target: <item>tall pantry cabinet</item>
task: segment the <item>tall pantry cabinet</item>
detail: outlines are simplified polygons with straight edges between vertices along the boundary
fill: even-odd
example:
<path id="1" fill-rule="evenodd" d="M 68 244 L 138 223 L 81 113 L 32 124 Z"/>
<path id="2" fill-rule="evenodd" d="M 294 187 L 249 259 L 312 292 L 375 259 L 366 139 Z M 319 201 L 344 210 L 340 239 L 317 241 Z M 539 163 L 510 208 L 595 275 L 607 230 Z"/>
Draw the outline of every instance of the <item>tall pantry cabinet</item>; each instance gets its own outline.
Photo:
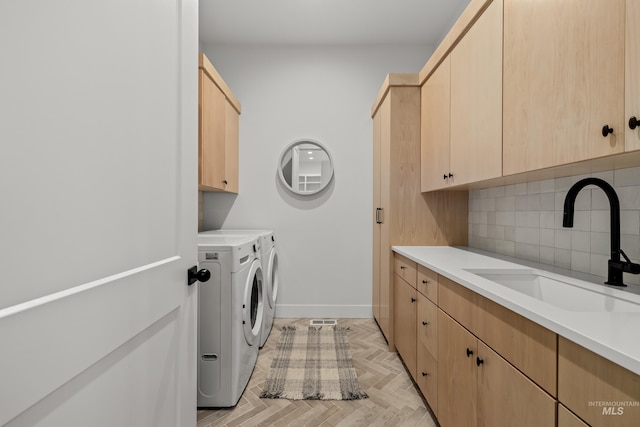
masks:
<path id="1" fill-rule="evenodd" d="M 373 290 L 372 301 L 374 317 L 388 342 L 390 350 L 395 350 L 393 332 L 394 320 L 393 256 L 391 246 L 418 245 L 467 245 L 468 191 L 420 193 L 420 116 L 421 94 L 418 74 L 389 74 L 386 79 L 372 108 L 373 128 Z"/>

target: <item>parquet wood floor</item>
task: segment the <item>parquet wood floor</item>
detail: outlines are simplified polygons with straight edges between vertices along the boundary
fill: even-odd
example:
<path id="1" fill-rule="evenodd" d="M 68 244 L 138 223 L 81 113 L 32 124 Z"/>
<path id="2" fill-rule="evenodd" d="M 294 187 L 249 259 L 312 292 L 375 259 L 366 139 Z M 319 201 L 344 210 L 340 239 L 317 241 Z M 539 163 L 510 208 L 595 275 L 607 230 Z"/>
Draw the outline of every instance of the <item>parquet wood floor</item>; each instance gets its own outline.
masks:
<path id="1" fill-rule="evenodd" d="M 435 427 L 436 424 L 396 353 L 388 352 L 386 343 L 373 319 L 338 319 L 338 325 L 351 328 L 348 337 L 353 358 L 361 389 L 369 395 L 368 399 L 349 401 L 293 401 L 282 399 L 259 399 L 280 334 L 276 327 L 293 324 L 304 327 L 309 325 L 309 319 L 276 319 L 269 338 L 261 350 L 251 379 L 241 399 L 234 408 L 211 410 L 197 410 L 197 427 L 268 426 L 323 426 L 359 427 L 416 426 Z"/>

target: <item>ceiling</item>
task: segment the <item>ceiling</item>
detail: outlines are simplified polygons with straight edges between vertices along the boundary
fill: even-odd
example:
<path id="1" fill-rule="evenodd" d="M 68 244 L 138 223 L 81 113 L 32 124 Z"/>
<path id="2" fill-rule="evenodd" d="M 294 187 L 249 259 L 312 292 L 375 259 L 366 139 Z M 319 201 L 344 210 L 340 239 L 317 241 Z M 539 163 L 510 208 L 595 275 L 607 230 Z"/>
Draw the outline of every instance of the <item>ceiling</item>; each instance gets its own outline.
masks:
<path id="1" fill-rule="evenodd" d="M 350 44 L 439 44 L 470 0 L 200 0 L 200 41 L 204 44 L 236 44 L 325 45 Z"/>

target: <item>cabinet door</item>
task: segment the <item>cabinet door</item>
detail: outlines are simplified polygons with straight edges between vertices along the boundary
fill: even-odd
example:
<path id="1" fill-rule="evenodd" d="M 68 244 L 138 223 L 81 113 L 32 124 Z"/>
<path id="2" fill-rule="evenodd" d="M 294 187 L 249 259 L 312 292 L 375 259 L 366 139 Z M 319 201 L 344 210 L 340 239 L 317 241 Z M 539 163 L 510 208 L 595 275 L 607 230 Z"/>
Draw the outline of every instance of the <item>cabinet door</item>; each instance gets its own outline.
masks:
<path id="1" fill-rule="evenodd" d="M 628 122 L 631 117 L 635 117 L 640 121 L 640 24 L 640 3 L 636 0 L 626 0 L 626 16 L 625 57 L 625 87 L 625 108 L 626 112 L 624 125 L 626 130 L 625 141 L 625 150 L 630 151 L 640 149 L 640 126 L 634 129 L 630 129 Z"/>
<path id="2" fill-rule="evenodd" d="M 458 185 L 501 176 L 502 172 L 502 0 L 494 0 L 453 50 L 451 55 L 451 123 L 450 171 L 453 176 L 448 178 L 450 185 Z"/>
<path id="3" fill-rule="evenodd" d="M 562 404 L 558 404 L 558 427 L 587 427 L 589 426 L 572 413 L 566 408 Z"/>
<path id="4" fill-rule="evenodd" d="M 506 175 L 584 160 L 621 152 L 624 148 L 623 116 L 624 112 L 624 56 L 625 0 L 574 0 L 550 1 L 506 0 L 504 14 L 504 174 Z M 613 128 L 614 133 L 605 138 L 601 132 L 605 124 Z"/>
<path id="5" fill-rule="evenodd" d="M 492 427 L 498 426 L 541 427 L 553 427 L 555 423 L 555 400 L 482 342 L 478 340 L 478 354 L 476 360 L 478 381 L 477 402 L 477 412 L 478 426 Z"/>
<path id="6" fill-rule="evenodd" d="M 426 350 L 430 352 L 433 357 L 437 359 L 438 355 L 437 322 L 437 314 L 438 310 L 437 306 L 430 301 L 424 296 L 418 292 L 417 295 L 418 302 L 417 307 L 417 337 L 418 343 L 422 345 Z"/>
<path id="7" fill-rule="evenodd" d="M 449 148 L 450 144 L 450 60 L 447 56 L 421 88 L 421 191 L 425 192 L 440 189 L 448 186 L 448 178 L 450 158 Z"/>
<path id="8" fill-rule="evenodd" d="M 437 398 L 438 376 L 438 364 L 436 359 L 425 347 L 421 342 L 418 342 L 417 347 L 417 364 L 416 381 L 421 392 L 436 416 L 438 416 Z"/>
<path id="9" fill-rule="evenodd" d="M 225 191 L 234 193 L 238 193 L 239 189 L 239 114 L 235 109 L 232 104 L 225 99 L 225 151 L 224 184 Z"/>
<path id="10" fill-rule="evenodd" d="M 640 406 L 635 406 L 640 400 L 640 376 L 560 336 L 558 344 L 558 400 L 581 418 L 593 426 L 622 427 L 637 427 L 640 419 Z"/>
<path id="11" fill-rule="evenodd" d="M 393 324 L 392 320 L 393 312 L 393 272 L 392 268 L 393 262 L 393 254 L 391 248 L 390 224 L 391 220 L 390 203 L 391 180 L 390 161 L 390 133 L 391 105 L 388 96 L 379 109 L 381 127 L 380 150 L 380 207 L 384 210 L 383 220 L 380 230 L 380 300 L 380 315 L 379 324 L 390 345 L 390 350 L 393 350 Z"/>
<path id="12" fill-rule="evenodd" d="M 372 209 L 373 213 L 373 276 L 373 294 L 372 298 L 373 312 L 374 317 L 388 340 L 387 332 L 383 327 L 381 323 L 380 312 L 380 266 L 381 258 L 380 254 L 381 240 L 381 224 L 377 224 L 376 210 L 381 207 L 380 192 L 381 187 L 380 178 L 380 164 L 381 158 L 380 154 L 381 146 L 381 112 L 378 110 L 373 118 L 373 205 Z"/>
<path id="13" fill-rule="evenodd" d="M 477 393 L 477 368 L 475 362 L 475 358 L 477 354 L 477 339 L 440 309 L 438 315 L 438 421 L 442 427 L 475 427 L 477 423 L 476 411 Z"/>
<path id="14" fill-rule="evenodd" d="M 402 279 L 398 276 L 394 274 L 394 342 L 397 349 L 412 377 L 416 379 L 416 290 Z"/>
<path id="15" fill-rule="evenodd" d="M 201 189 L 213 189 L 224 190 L 225 148 L 225 96 L 215 84 L 204 72 L 199 71 L 200 91 L 200 114 L 199 166 L 199 184 Z"/>

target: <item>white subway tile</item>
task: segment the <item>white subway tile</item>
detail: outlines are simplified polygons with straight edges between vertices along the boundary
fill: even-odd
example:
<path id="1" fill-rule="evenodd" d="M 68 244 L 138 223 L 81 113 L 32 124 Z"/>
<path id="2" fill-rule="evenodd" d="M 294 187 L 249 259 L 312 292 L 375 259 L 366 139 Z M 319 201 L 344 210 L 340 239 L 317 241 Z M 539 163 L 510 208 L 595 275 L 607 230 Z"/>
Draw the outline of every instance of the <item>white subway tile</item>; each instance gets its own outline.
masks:
<path id="1" fill-rule="evenodd" d="M 540 192 L 543 193 L 551 193 L 555 192 L 555 180 L 553 179 L 547 179 L 549 180 L 544 180 L 540 181 Z"/>
<path id="2" fill-rule="evenodd" d="M 487 237 L 487 224 L 485 223 L 481 223 L 483 224 L 478 224 L 474 225 L 474 233 L 476 236 L 483 237 Z"/>
<path id="3" fill-rule="evenodd" d="M 516 227 L 516 231 L 515 238 L 516 243 L 525 243 L 533 245 L 540 245 L 540 228 Z"/>
<path id="4" fill-rule="evenodd" d="M 590 259 L 590 269 L 589 273 L 598 276 L 603 277 L 607 277 L 608 273 L 608 262 L 609 256 L 605 255 L 595 254 L 591 254 Z"/>
<path id="5" fill-rule="evenodd" d="M 509 256 L 515 256 L 515 242 L 512 241 L 498 240 L 496 242 L 496 251 L 497 253 Z"/>
<path id="6" fill-rule="evenodd" d="M 562 191 L 554 193 L 555 197 L 555 210 L 558 211 L 563 211 L 564 209 L 564 202 L 566 197 L 567 191 Z"/>
<path id="7" fill-rule="evenodd" d="M 487 237 L 494 239 L 500 240 L 504 241 L 505 237 L 505 233 L 504 226 L 491 225 L 487 225 Z"/>
<path id="8" fill-rule="evenodd" d="M 610 215 L 609 211 L 591 211 L 591 231 L 596 232 L 610 232 Z"/>
<path id="9" fill-rule="evenodd" d="M 590 232 L 590 252 L 593 254 L 610 255 L 610 233 L 596 232 Z"/>
<path id="10" fill-rule="evenodd" d="M 520 243 L 516 242 L 515 247 L 515 255 L 516 257 L 538 262 L 540 258 L 540 247 L 537 245 L 533 245 L 525 243 Z"/>
<path id="11" fill-rule="evenodd" d="M 516 196 L 515 203 L 516 211 L 523 211 L 540 210 L 540 194 L 530 194 L 526 195 L 522 195 Z"/>
<path id="12" fill-rule="evenodd" d="M 493 198 L 504 197 L 505 195 L 505 186 L 500 186 L 498 187 L 489 188 L 488 191 L 488 196 L 489 198 Z"/>
<path id="13" fill-rule="evenodd" d="M 633 234 L 637 235 L 640 234 L 640 211 L 621 211 L 620 218 L 621 234 Z"/>
<path id="14" fill-rule="evenodd" d="M 554 210 L 555 208 L 555 193 L 544 193 L 540 194 L 540 210 Z"/>
<path id="15" fill-rule="evenodd" d="M 505 241 L 508 241 L 515 242 L 515 227 L 511 226 L 505 226 Z"/>
<path id="16" fill-rule="evenodd" d="M 514 211 L 515 209 L 515 196 L 506 196 L 504 197 L 500 197 L 496 199 L 496 203 L 495 205 L 496 211 Z"/>
<path id="17" fill-rule="evenodd" d="M 487 224 L 490 225 L 495 225 L 496 223 L 496 212 L 494 211 L 489 211 L 491 212 L 486 212 L 487 216 Z"/>
<path id="18" fill-rule="evenodd" d="M 571 252 L 567 249 L 563 249 L 555 248 L 554 253 L 554 265 L 561 268 L 570 269 L 571 267 Z"/>
<path id="19" fill-rule="evenodd" d="M 601 172 L 595 172 L 591 174 L 591 177 L 598 178 L 602 179 L 608 183 L 613 186 L 614 184 L 614 172 L 612 171 L 603 171 Z"/>
<path id="20" fill-rule="evenodd" d="M 576 230 L 585 231 L 590 231 L 591 227 L 591 211 L 574 211 L 574 224 L 573 228 Z"/>
<path id="21" fill-rule="evenodd" d="M 577 211 L 591 210 L 591 191 L 587 189 L 583 189 L 577 196 L 575 200 L 574 210 Z M 563 205 L 564 207 L 564 200 Z"/>
<path id="22" fill-rule="evenodd" d="M 607 210 L 610 208 L 610 204 L 608 198 L 604 192 L 597 190 L 593 190 L 591 194 L 591 210 Z"/>
<path id="23" fill-rule="evenodd" d="M 590 248 L 591 242 L 590 233 L 586 231 L 577 231 L 573 230 L 571 233 L 571 247 L 572 251 L 586 252 L 590 252 Z"/>
<path id="24" fill-rule="evenodd" d="M 539 229 L 539 241 L 541 246 L 554 247 L 555 243 L 555 230 L 551 229 Z"/>
<path id="25" fill-rule="evenodd" d="M 543 228 L 551 229 L 555 228 L 555 221 L 556 211 L 550 210 L 548 211 L 541 211 L 540 214 L 540 227 Z"/>
<path id="26" fill-rule="evenodd" d="M 555 255 L 554 248 L 550 247 L 542 246 L 540 246 L 540 260 L 539 262 L 549 265 L 554 265 L 555 259 Z"/>
<path id="27" fill-rule="evenodd" d="M 481 199 L 479 200 L 480 204 L 480 210 L 483 211 L 495 211 L 496 209 L 495 210 L 496 199 L 490 198 L 484 198 L 486 199 Z"/>
<path id="28" fill-rule="evenodd" d="M 510 185 L 507 185 L 505 188 L 505 196 L 512 196 L 516 194 L 516 185 L 514 184 Z"/>
<path id="29" fill-rule="evenodd" d="M 497 211 L 496 214 L 496 225 L 510 226 L 514 226 L 515 224 L 515 212 L 511 211 Z"/>
<path id="30" fill-rule="evenodd" d="M 554 235 L 554 247 L 560 249 L 564 249 L 569 250 L 571 249 L 572 237 L 571 231 L 568 229 L 556 229 Z"/>
<path id="31" fill-rule="evenodd" d="M 527 185 L 527 193 L 530 194 L 539 194 L 540 192 L 540 181 L 535 181 L 531 182 L 528 182 Z"/>
<path id="32" fill-rule="evenodd" d="M 640 185 L 635 185 L 633 186 L 626 186 L 618 188 L 616 191 L 620 200 L 621 209 L 626 210 L 640 210 Z"/>
<path id="33" fill-rule="evenodd" d="M 636 260 L 640 258 L 640 236 L 636 235 L 622 234 L 621 237 L 621 246 L 622 250 L 626 253 L 629 258 L 633 260 Z"/>
<path id="34" fill-rule="evenodd" d="M 488 195 L 488 189 L 481 189 L 479 190 L 478 191 L 478 198 L 481 199 L 486 199 Z"/>
<path id="35" fill-rule="evenodd" d="M 571 269 L 574 270 L 586 273 L 590 273 L 591 271 L 590 261 L 591 259 L 590 253 L 587 252 L 571 251 Z"/>
<path id="36" fill-rule="evenodd" d="M 640 167 L 633 167 L 635 168 L 620 169 L 614 171 L 614 181 L 615 187 L 630 186 L 637 186 L 640 182 Z"/>
<path id="37" fill-rule="evenodd" d="M 521 184 L 516 184 L 515 189 L 515 195 L 522 195 L 527 194 L 527 183 L 519 183 Z"/>

